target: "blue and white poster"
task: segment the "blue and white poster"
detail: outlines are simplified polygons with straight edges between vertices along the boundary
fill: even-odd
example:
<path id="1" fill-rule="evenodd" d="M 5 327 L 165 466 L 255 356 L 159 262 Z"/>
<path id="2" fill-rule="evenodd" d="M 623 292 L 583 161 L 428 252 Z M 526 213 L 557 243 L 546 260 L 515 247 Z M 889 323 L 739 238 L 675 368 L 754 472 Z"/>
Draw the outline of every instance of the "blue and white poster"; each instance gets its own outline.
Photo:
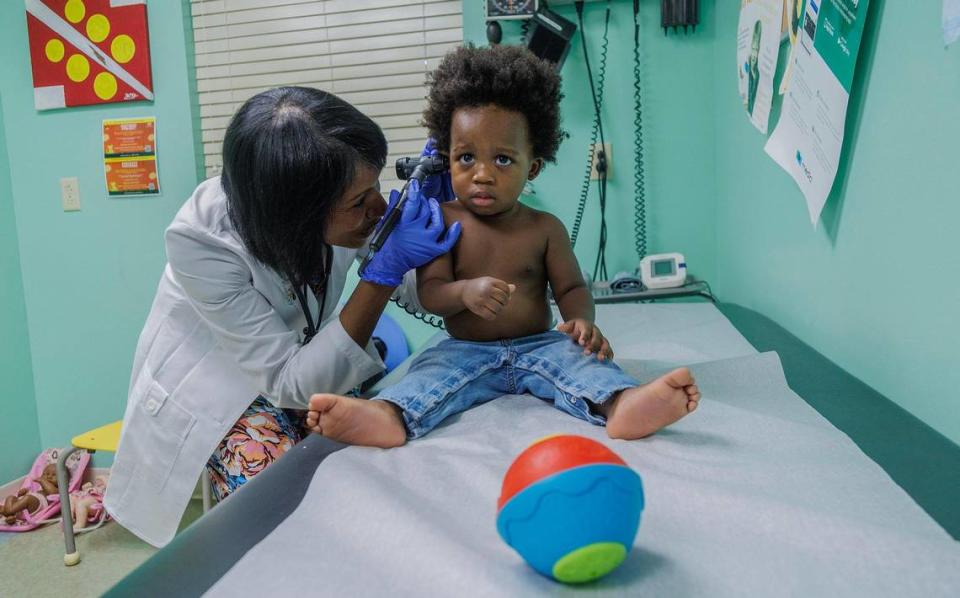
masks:
<path id="1" fill-rule="evenodd" d="M 807 0 L 791 65 L 791 78 L 779 121 L 764 150 L 797 182 L 805 197 L 811 222 L 815 227 L 832 188 L 837 172 L 844 136 L 846 113 L 868 7 L 870 0 Z"/>

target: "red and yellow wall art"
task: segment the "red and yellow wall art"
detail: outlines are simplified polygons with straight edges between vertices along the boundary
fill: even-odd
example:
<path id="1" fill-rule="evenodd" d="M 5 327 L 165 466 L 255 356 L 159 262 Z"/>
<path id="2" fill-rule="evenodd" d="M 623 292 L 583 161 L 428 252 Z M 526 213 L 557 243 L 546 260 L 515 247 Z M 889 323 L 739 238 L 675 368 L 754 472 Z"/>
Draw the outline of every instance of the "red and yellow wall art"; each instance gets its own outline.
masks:
<path id="1" fill-rule="evenodd" d="M 154 99 L 150 60 L 146 0 L 25 0 L 36 110 L 46 110 L 85 105 Z"/>

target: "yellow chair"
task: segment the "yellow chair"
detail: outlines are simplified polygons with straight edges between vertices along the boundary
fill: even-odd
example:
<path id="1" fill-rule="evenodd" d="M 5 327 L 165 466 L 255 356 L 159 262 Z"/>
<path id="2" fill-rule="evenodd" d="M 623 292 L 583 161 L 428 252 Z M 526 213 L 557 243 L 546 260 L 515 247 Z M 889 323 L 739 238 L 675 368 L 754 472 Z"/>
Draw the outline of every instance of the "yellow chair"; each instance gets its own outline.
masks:
<path id="1" fill-rule="evenodd" d="M 74 452 L 82 449 L 92 453 L 102 451 L 116 452 L 120 438 L 122 426 L 122 420 L 87 431 L 74 437 L 71 441 L 72 447 L 61 453 L 57 463 L 57 474 L 66 552 L 63 560 L 66 566 L 76 565 L 81 560 L 75 544 L 75 534 L 73 530 L 73 520 L 70 505 L 68 471 L 66 467 L 67 458 Z M 211 492 L 209 475 L 201 475 L 201 484 L 203 499 L 203 512 L 209 511 L 211 504 Z"/>

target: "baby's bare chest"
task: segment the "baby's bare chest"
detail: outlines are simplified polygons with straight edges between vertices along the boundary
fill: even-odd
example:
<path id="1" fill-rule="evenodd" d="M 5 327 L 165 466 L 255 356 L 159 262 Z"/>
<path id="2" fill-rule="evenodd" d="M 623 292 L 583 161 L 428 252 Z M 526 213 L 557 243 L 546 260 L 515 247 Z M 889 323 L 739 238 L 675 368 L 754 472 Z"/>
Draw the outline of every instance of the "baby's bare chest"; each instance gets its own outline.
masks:
<path id="1" fill-rule="evenodd" d="M 533 228 L 514 227 L 508 230 L 500 230 L 470 222 L 463 222 L 463 231 L 460 242 L 454 252 L 454 271 L 456 280 L 486 276 L 492 276 L 514 284 L 542 284 L 546 278 L 546 265 L 545 260 L 547 243 L 546 234 Z"/>

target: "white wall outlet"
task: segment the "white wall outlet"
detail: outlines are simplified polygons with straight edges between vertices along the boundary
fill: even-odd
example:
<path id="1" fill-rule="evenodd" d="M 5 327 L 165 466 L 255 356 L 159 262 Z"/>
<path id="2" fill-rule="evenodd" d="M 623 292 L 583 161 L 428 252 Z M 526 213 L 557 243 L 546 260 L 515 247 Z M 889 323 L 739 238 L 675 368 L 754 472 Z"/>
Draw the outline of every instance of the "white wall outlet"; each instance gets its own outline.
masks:
<path id="1" fill-rule="evenodd" d="M 603 151 L 605 156 L 606 164 L 606 179 L 611 179 L 613 174 L 612 169 L 612 143 L 607 143 L 603 144 L 597 143 L 593 145 L 593 150 L 591 153 L 593 159 L 591 167 L 591 180 L 599 180 L 600 176 L 597 170 L 597 164 L 598 152 Z"/>
<path id="2" fill-rule="evenodd" d="M 76 177 L 60 178 L 62 204 L 64 212 L 80 211 L 79 183 Z"/>

